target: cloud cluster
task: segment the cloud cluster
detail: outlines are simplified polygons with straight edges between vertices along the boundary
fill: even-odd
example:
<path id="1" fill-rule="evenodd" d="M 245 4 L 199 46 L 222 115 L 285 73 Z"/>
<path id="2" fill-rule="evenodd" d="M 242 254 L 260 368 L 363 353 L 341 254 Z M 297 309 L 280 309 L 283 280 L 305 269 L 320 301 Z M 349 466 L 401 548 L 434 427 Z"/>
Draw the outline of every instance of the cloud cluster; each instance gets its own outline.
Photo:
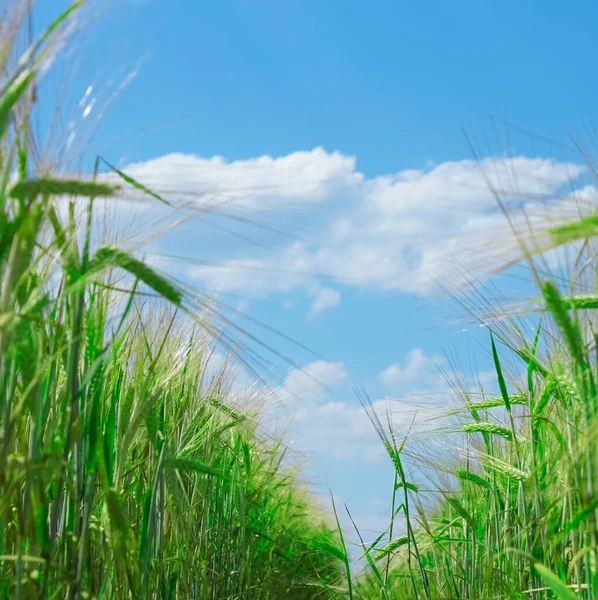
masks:
<path id="1" fill-rule="evenodd" d="M 442 365 L 446 362 L 442 356 L 426 356 L 420 348 L 414 348 L 407 356 L 403 366 L 399 363 L 393 364 L 382 371 L 379 376 L 380 381 L 388 388 L 397 384 L 412 383 L 419 380 L 423 377 L 429 376 L 430 371 L 433 367 Z"/>
<path id="2" fill-rule="evenodd" d="M 217 204 L 249 207 L 260 210 L 275 210 L 290 206 L 317 203 L 325 200 L 332 191 L 341 187 L 357 183 L 362 177 L 355 169 L 355 159 L 336 152 L 328 153 L 320 147 L 309 152 L 299 151 L 276 159 L 266 155 L 251 159 L 229 162 L 220 156 L 205 158 L 190 154 L 172 153 L 145 162 L 129 164 L 125 169 L 126 173 L 158 193 L 194 197 Z"/>
<path id="3" fill-rule="evenodd" d="M 319 360 L 291 370 L 282 386 L 272 394 L 273 403 L 266 425 L 272 429 L 290 427 L 287 431 L 288 438 L 297 450 L 311 458 L 356 459 L 367 462 L 382 457 L 384 452 L 373 426 L 350 385 L 350 377 L 344 364 Z M 442 357 L 426 354 L 418 347 L 409 353 L 404 365 L 392 365 L 380 373 L 379 377 L 393 397 L 384 397 L 372 401 L 371 407 L 384 424 L 390 423 L 397 432 L 414 424 L 419 427 L 427 427 L 431 418 L 437 416 L 440 409 L 446 409 L 446 397 L 438 393 L 443 391 L 451 395 L 437 369 L 445 364 Z"/>
<path id="4" fill-rule="evenodd" d="M 533 224 L 537 229 L 556 219 L 574 218 L 588 195 L 595 194 L 594 188 L 586 188 L 578 194 L 565 193 L 565 186 L 581 178 L 583 166 L 544 158 L 512 157 L 489 157 L 478 161 L 466 160 L 445 162 L 425 169 L 400 171 L 391 175 L 367 178 L 357 170 L 355 158 L 317 148 L 309 152 L 296 152 L 280 158 L 264 157 L 227 163 L 221 156 L 208 159 L 179 153 L 128 166 L 126 172 L 164 193 L 212 198 L 219 206 L 238 206 L 257 211 L 285 211 L 302 209 L 304 217 L 312 221 L 310 237 L 281 245 L 273 251 L 244 250 L 236 255 L 218 255 L 218 264 L 191 266 L 186 274 L 211 289 L 256 295 L 304 289 L 312 299 L 311 316 L 340 304 L 340 291 L 319 283 L 317 274 L 324 274 L 341 285 L 427 294 L 441 285 L 455 290 L 470 276 L 479 277 L 520 257 L 520 247 L 496 201 L 495 193 L 499 194 L 517 226 L 523 230 Z"/>

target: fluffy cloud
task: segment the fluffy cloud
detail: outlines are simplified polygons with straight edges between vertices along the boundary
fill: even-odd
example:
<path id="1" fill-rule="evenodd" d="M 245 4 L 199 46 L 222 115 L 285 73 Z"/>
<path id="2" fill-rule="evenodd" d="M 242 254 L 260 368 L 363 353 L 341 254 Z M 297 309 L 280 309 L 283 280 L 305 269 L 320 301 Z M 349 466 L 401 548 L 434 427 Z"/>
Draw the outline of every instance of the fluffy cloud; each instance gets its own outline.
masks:
<path id="1" fill-rule="evenodd" d="M 340 292 L 330 288 L 320 288 L 315 294 L 312 304 L 310 314 L 314 316 L 319 314 L 325 310 L 339 305 L 341 298 Z"/>
<path id="2" fill-rule="evenodd" d="M 273 401 L 264 425 L 271 430 L 285 429 L 292 445 L 302 454 L 311 458 L 322 457 L 341 459 L 353 458 L 368 462 L 384 457 L 384 451 L 373 426 L 351 387 L 346 385 L 349 375 L 344 364 L 337 362 L 329 362 L 320 360 L 290 371 L 284 384 L 270 396 Z M 380 398 L 372 402 L 371 409 L 385 426 L 389 422 L 397 433 L 414 424 L 422 432 L 439 425 L 438 417 L 445 412 L 454 395 L 447 387 L 442 378 L 430 371 L 443 362 L 438 356 L 427 356 L 418 348 L 409 353 L 404 365 L 399 367 L 401 377 L 392 372 L 389 381 L 394 384 L 400 381 L 403 385 L 403 394 L 396 398 Z"/>
<path id="3" fill-rule="evenodd" d="M 308 285 L 310 279 L 305 273 L 325 273 L 343 284 L 423 293 L 428 293 L 438 282 L 454 289 L 463 283 L 459 273 L 468 272 L 475 276 L 506 264 L 520 256 L 520 248 L 489 187 L 499 191 L 519 227 L 532 223 L 539 228 L 553 220 L 574 217 L 583 201 L 580 196 L 570 195 L 561 200 L 555 199 L 565 184 L 579 177 L 583 170 L 580 166 L 551 160 L 521 158 L 491 158 L 478 162 L 470 161 L 448 162 L 427 170 L 400 172 L 392 176 L 367 179 L 355 172 L 352 177 L 345 172 L 342 187 L 336 189 L 328 183 L 315 195 L 334 204 L 340 189 L 347 199 L 345 210 L 323 217 L 318 231 L 311 239 L 290 244 L 274 254 L 255 256 L 240 262 L 233 260 L 225 264 L 237 274 L 223 274 L 220 267 L 194 269 L 191 274 L 213 286 L 229 290 L 280 291 Z M 247 265 L 253 270 L 255 275 L 238 277 Z M 318 151 L 317 157 L 331 156 Z"/>
<path id="4" fill-rule="evenodd" d="M 330 389 L 345 380 L 348 376 L 345 366 L 339 362 L 329 362 L 321 360 L 310 363 L 302 368 L 293 368 L 289 373 L 284 383 L 276 394 L 279 401 L 287 408 L 296 409 L 299 417 L 307 413 L 307 409 L 319 405 L 325 398 Z"/>
<path id="5" fill-rule="evenodd" d="M 513 157 L 491 157 L 480 160 L 449 161 L 425 169 L 401 171 L 391 175 L 368 178 L 356 170 L 355 158 L 317 148 L 309 152 L 297 152 L 278 158 L 266 156 L 227 163 L 222 157 L 205 158 L 177 153 L 127 167 L 125 171 L 160 193 L 225 212 L 231 204 L 250 213 L 258 223 L 265 211 L 294 211 L 283 228 L 291 234 L 299 217 L 310 223 L 309 234 L 288 244 L 278 244 L 269 250 L 219 248 L 209 263 L 187 267 L 186 275 L 211 290 L 261 296 L 274 292 L 286 294 L 302 288 L 312 300 L 311 315 L 339 304 L 339 292 L 320 284 L 320 273 L 343 285 L 427 294 L 443 286 L 453 290 L 463 286 L 469 278 L 484 278 L 491 272 L 521 258 L 521 249 L 511 227 L 529 239 L 529 227 L 538 232 L 548 224 L 577 217 L 597 191 L 589 186 L 574 194 L 563 191 L 568 184 L 578 181 L 584 170 L 580 165 L 541 158 Z M 504 218 L 492 190 L 498 193 L 511 216 L 511 224 Z M 190 254 L 198 240 L 189 238 Z"/>
<path id="6" fill-rule="evenodd" d="M 154 191 L 171 197 L 197 199 L 218 204 L 230 204 L 261 209 L 275 209 L 290 204 L 316 203 L 326 199 L 331 190 L 357 182 L 362 176 L 355 171 L 355 159 L 336 152 L 327 154 L 321 147 L 308 152 L 299 151 L 276 159 L 266 155 L 251 159 L 229 162 L 220 156 L 205 158 L 190 154 L 174 153 L 144 162 L 131 164 L 126 167 L 127 174 L 142 182 Z"/>
<path id="7" fill-rule="evenodd" d="M 300 412 L 294 425 L 288 432 L 291 442 L 305 455 L 312 458 L 356 459 L 367 463 L 383 459 L 385 455 L 384 449 L 363 407 L 352 398 L 347 398 L 343 401 L 329 401 Z M 400 401 L 381 399 L 373 402 L 372 408 L 385 425 L 389 420 L 396 432 L 402 431 L 412 423 L 415 418 L 422 423 L 427 412 L 405 398 Z"/>
<path id="8" fill-rule="evenodd" d="M 442 356 L 426 356 L 420 348 L 416 348 L 409 353 L 403 365 L 399 363 L 391 365 L 381 372 L 379 376 L 380 381 L 386 386 L 389 387 L 399 384 L 416 382 L 423 379 L 428 380 L 433 372 L 434 368 L 441 365 L 445 362 Z"/>

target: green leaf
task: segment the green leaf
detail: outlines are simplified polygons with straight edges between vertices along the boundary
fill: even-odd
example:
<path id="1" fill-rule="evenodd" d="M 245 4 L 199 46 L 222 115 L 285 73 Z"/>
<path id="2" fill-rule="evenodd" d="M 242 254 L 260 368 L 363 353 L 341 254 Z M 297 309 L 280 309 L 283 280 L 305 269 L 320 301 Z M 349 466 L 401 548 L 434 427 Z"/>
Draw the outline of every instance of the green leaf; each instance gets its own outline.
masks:
<path id="1" fill-rule="evenodd" d="M 11 112 L 17 102 L 31 81 L 34 73 L 32 69 L 27 69 L 20 74 L 12 83 L 6 92 L 0 103 L 0 138 L 4 133 L 10 120 Z"/>
<path id="2" fill-rule="evenodd" d="M 113 533 L 118 535 L 125 539 L 131 538 L 131 529 L 126 510 L 122 501 L 121 495 L 111 488 L 106 491 L 105 499 L 111 526 Z"/>
<path id="3" fill-rule="evenodd" d="M 563 301 L 559 291 L 555 285 L 549 281 L 545 281 L 541 287 L 547 307 L 551 312 L 556 323 L 560 329 L 567 344 L 571 354 L 578 364 L 583 365 L 585 361 L 583 349 L 583 344 L 579 330 L 576 324 L 571 320 L 567 311 L 568 307 Z"/>
<path id="4" fill-rule="evenodd" d="M 114 172 L 122 179 L 136 189 L 160 201 L 169 206 L 171 205 L 168 201 L 139 182 L 115 167 L 103 158 L 100 159 Z"/>
<path id="5" fill-rule="evenodd" d="M 103 442 L 103 450 L 109 484 L 113 485 L 114 464 L 115 442 L 116 420 L 116 414 L 117 394 L 113 393 L 104 431 Z M 118 390 L 120 386 L 115 389 Z"/>
<path id="6" fill-rule="evenodd" d="M 137 576 L 135 568 L 136 564 L 130 560 L 130 554 L 135 553 L 135 547 L 136 543 L 122 499 L 120 494 L 116 492 L 113 488 L 108 488 L 105 493 L 105 502 L 107 509 L 111 534 L 111 540 L 115 557 L 124 565 L 126 571 L 128 583 L 134 598 L 136 595 L 136 584 Z"/>
<path id="7" fill-rule="evenodd" d="M 541 423 L 545 424 L 550 431 L 558 442 L 562 452 L 563 452 L 565 456 L 568 452 L 567 444 L 563 436 L 557 427 L 553 422 L 548 419 L 544 417 L 536 417 L 536 420 L 534 422 L 534 426 L 537 427 Z"/>
<path id="8" fill-rule="evenodd" d="M 598 498 L 594 498 L 586 507 L 576 513 L 572 519 L 568 522 L 564 528 L 564 532 L 568 533 L 578 528 L 584 520 L 592 516 L 598 507 Z"/>
<path id="9" fill-rule="evenodd" d="M 40 505 L 37 511 L 36 520 L 36 530 L 38 542 L 42 553 L 46 553 L 50 546 L 48 531 L 48 505 L 44 497 L 42 499 Z"/>
<path id="10" fill-rule="evenodd" d="M 348 595 L 350 600 L 353 600 L 353 582 L 351 572 L 351 568 L 343 532 L 340 523 L 334 499 L 331 491 L 330 493 L 332 506 L 340 542 L 340 548 L 342 551 L 342 557 L 340 557 L 344 564 L 347 584 L 348 588 Z"/>
<path id="11" fill-rule="evenodd" d="M 148 539 L 148 535 L 150 514 L 152 494 L 152 489 L 148 486 L 144 494 L 143 513 L 140 536 L 139 557 L 140 566 L 143 566 L 144 557 L 146 554 L 146 544 Z"/>
<path id="12" fill-rule="evenodd" d="M 504 377 L 502 371 L 501 367 L 500 362 L 492 333 L 490 332 L 492 352 L 495 367 L 500 390 L 507 411 L 511 412 L 511 406 Z"/>
<path id="13" fill-rule="evenodd" d="M 534 567 L 543 580 L 560 600 L 577 600 L 577 595 L 553 572 L 541 563 L 535 563 Z"/>
<path id="14" fill-rule="evenodd" d="M 529 364 L 530 362 L 533 366 L 533 370 L 544 379 L 548 374 L 547 368 L 538 361 L 534 354 L 533 354 L 526 348 L 521 348 L 519 349 L 515 349 L 515 353 L 521 358 Z"/>
<path id="15" fill-rule="evenodd" d="M 109 267 L 118 267 L 126 270 L 166 299 L 179 306 L 183 298 L 181 292 L 174 287 L 166 278 L 156 272 L 144 263 L 124 251 L 112 246 L 102 246 L 96 252 L 89 264 L 88 273 L 98 272 Z"/>

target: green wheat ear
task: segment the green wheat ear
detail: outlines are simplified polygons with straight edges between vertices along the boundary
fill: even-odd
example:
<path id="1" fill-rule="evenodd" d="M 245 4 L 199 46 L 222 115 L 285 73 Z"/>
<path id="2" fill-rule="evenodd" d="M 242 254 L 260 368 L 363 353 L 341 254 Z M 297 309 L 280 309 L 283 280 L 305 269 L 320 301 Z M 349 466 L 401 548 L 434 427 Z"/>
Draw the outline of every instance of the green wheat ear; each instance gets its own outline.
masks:
<path id="1" fill-rule="evenodd" d="M 508 440 L 513 440 L 513 435 L 510 429 L 504 426 L 498 424 L 486 422 L 477 422 L 479 423 L 464 424 L 462 427 L 462 431 L 466 433 L 486 433 L 500 436 Z"/>
<path id="2" fill-rule="evenodd" d="M 9 190 L 9 196 L 13 198 L 22 200 L 28 198 L 34 198 L 41 195 L 46 196 L 63 196 L 61 195 L 88 197 L 88 198 L 112 196 L 119 187 L 95 182 L 89 182 L 74 180 L 67 180 L 51 178 L 40 178 L 36 179 L 26 179 L 18 182 Z"/>
<path id="3" fill-rule="evenodd" d="M 393 552 L 408 544 L 410 536 L 404 535 L 393 540 L 389 543 L 383 547 L 377 550 L 374 555 L 374 560 L 378 561 Z"/>
<path id="4" fill-rule="evenodd" d="M 503 397 L 497 397 L 470 403 L 470 409 L 476 410 L 492 408 L 502 407 L 506 406 Z M 523 395 L 519 394 L 509 395 L 509 400 L 511 405 L 527 405 L 527 397 Z"/>
<path id="5" fill-rule="evenodd" d="M 198 460 L 176 457 L 165 457 L 163 463 L 165 468 L 172 468 L 181 471 L 188 471 L 217 477 L 224 478 L 223 470 L 204 463 Z"/>
<path id="6" fill-rule="evenodd" d="M 512 478 L 518 481 L 526 481 L 529 477 L 529 473 L 517 468 L 510 464 L 490 454 L 485 454 L 480 457 L 481 459 L 487 467 L 508 478 Z"/>
<path id="7" fill-rule="evenodd" d="M 575 222 L 551 228 L 548 230 L 555 244 L 561 245 L 581 239 L 585 239 L 598 235 L 598 215 L 593 215 L 581 219 Z"/>
<path id="8" fill-rule="evenodd" d="M 461 480 L 470 482 L 478 486 L 482 487 L 486 489 L 491 489 L 491 485 L 486 479 L 471 471 L 466 469 L 460 469 L 456 471 L 457 477 Z"/>
<path id="9" fill-rule="evenodd" d="M 466 508 L 459 498 L 455 496 L 448 496 L 447 501 L 454 509 L 464 521 L 472 527 L 474 523 L 474 519 L 472 515 Z"/>
<path id="10" fill-rule="evenodd" d="M 581 295 L 577 296 L 567 297 L 562 297 L 562 301 L 563 305 L 569 309 L 594 309 L 598 308 L 598 296 L 588 295 Z"/>
<path id="11" fill-rule="evenodd" d="M 11 112 L 23 93 L 27 88 L 33 78 L 34 73 L 32 69 L 27 69 L 15 80 L 13 81 L 0 102 L 0 137 L 1 139 L 10 121 Z"/>

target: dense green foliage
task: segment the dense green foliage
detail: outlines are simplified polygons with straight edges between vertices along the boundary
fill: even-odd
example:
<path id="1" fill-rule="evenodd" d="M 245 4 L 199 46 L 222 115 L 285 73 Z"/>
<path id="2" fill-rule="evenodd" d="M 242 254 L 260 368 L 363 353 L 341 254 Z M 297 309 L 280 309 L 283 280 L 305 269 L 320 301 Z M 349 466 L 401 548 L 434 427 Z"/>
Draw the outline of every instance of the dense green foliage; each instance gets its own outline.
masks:
<path id="1" fill-rule="evenodd" d="M 402 488 L 399 514 L 405 517 L 410 505 L 417 515 L 407 536 L 386 545 L 386 551 L 394 554 L 387 579 L 371 574 L 360 581 L 365 598 L 594 598 L 598 597 L 597 541 L 598 478 L 595 341 L 589 320 L 567 310 L 576 300 L 562 297 L 552 282 L 541 285 L 547 310 L 557 325 L 551 329 L 547 317 L 536 338 L 527 343 L 514 324 L 502 323 L 503 349 L 519 358 L 522 372 L 507 383 L 494 339 L 491 343 L 501 397 L 479 400 L 464 392 L 462 410 L 453 416 L 464 435 L 454 437 L 458 455 L 430 464 L 419 456 L 419 465 L 436 479 L 441 499 L 435 510 L 423 511 L 417 489 Z M 549 339 L 542 345 L 542 336 Z"/>
<path id="2" fill-rule="evenodd" d="M 275 442 L 264 440 L 256 429 L 256 409 L 227 402 L 225 367 L 209 362 L 214 353 L 213 334 L 184 307 L 184 292 L 173 282 L 124 250 L 102 244 L 94 220 L 94 201 L 116 191 L 104 182 L 56 179 L 31 162 L 29 118 L 33 82 L 45 48 L 42 43 L 16 64 L 7 59 L 0 99 L 1 148 L 0 217 L 0 598 L 13 598 L 311 598 L 319 591 L 318 582 L 332 582 L 339 571 L 326 553 L 316 551 L 318 544 L 333 548 L 337 540 L 298 485 L 294 473 L 281 467 L 283 452 Z M 2 58 L 10 54 L 12 39 L 3 39 Z M 59 32 L 62 17 L 52 27 Z"/>

